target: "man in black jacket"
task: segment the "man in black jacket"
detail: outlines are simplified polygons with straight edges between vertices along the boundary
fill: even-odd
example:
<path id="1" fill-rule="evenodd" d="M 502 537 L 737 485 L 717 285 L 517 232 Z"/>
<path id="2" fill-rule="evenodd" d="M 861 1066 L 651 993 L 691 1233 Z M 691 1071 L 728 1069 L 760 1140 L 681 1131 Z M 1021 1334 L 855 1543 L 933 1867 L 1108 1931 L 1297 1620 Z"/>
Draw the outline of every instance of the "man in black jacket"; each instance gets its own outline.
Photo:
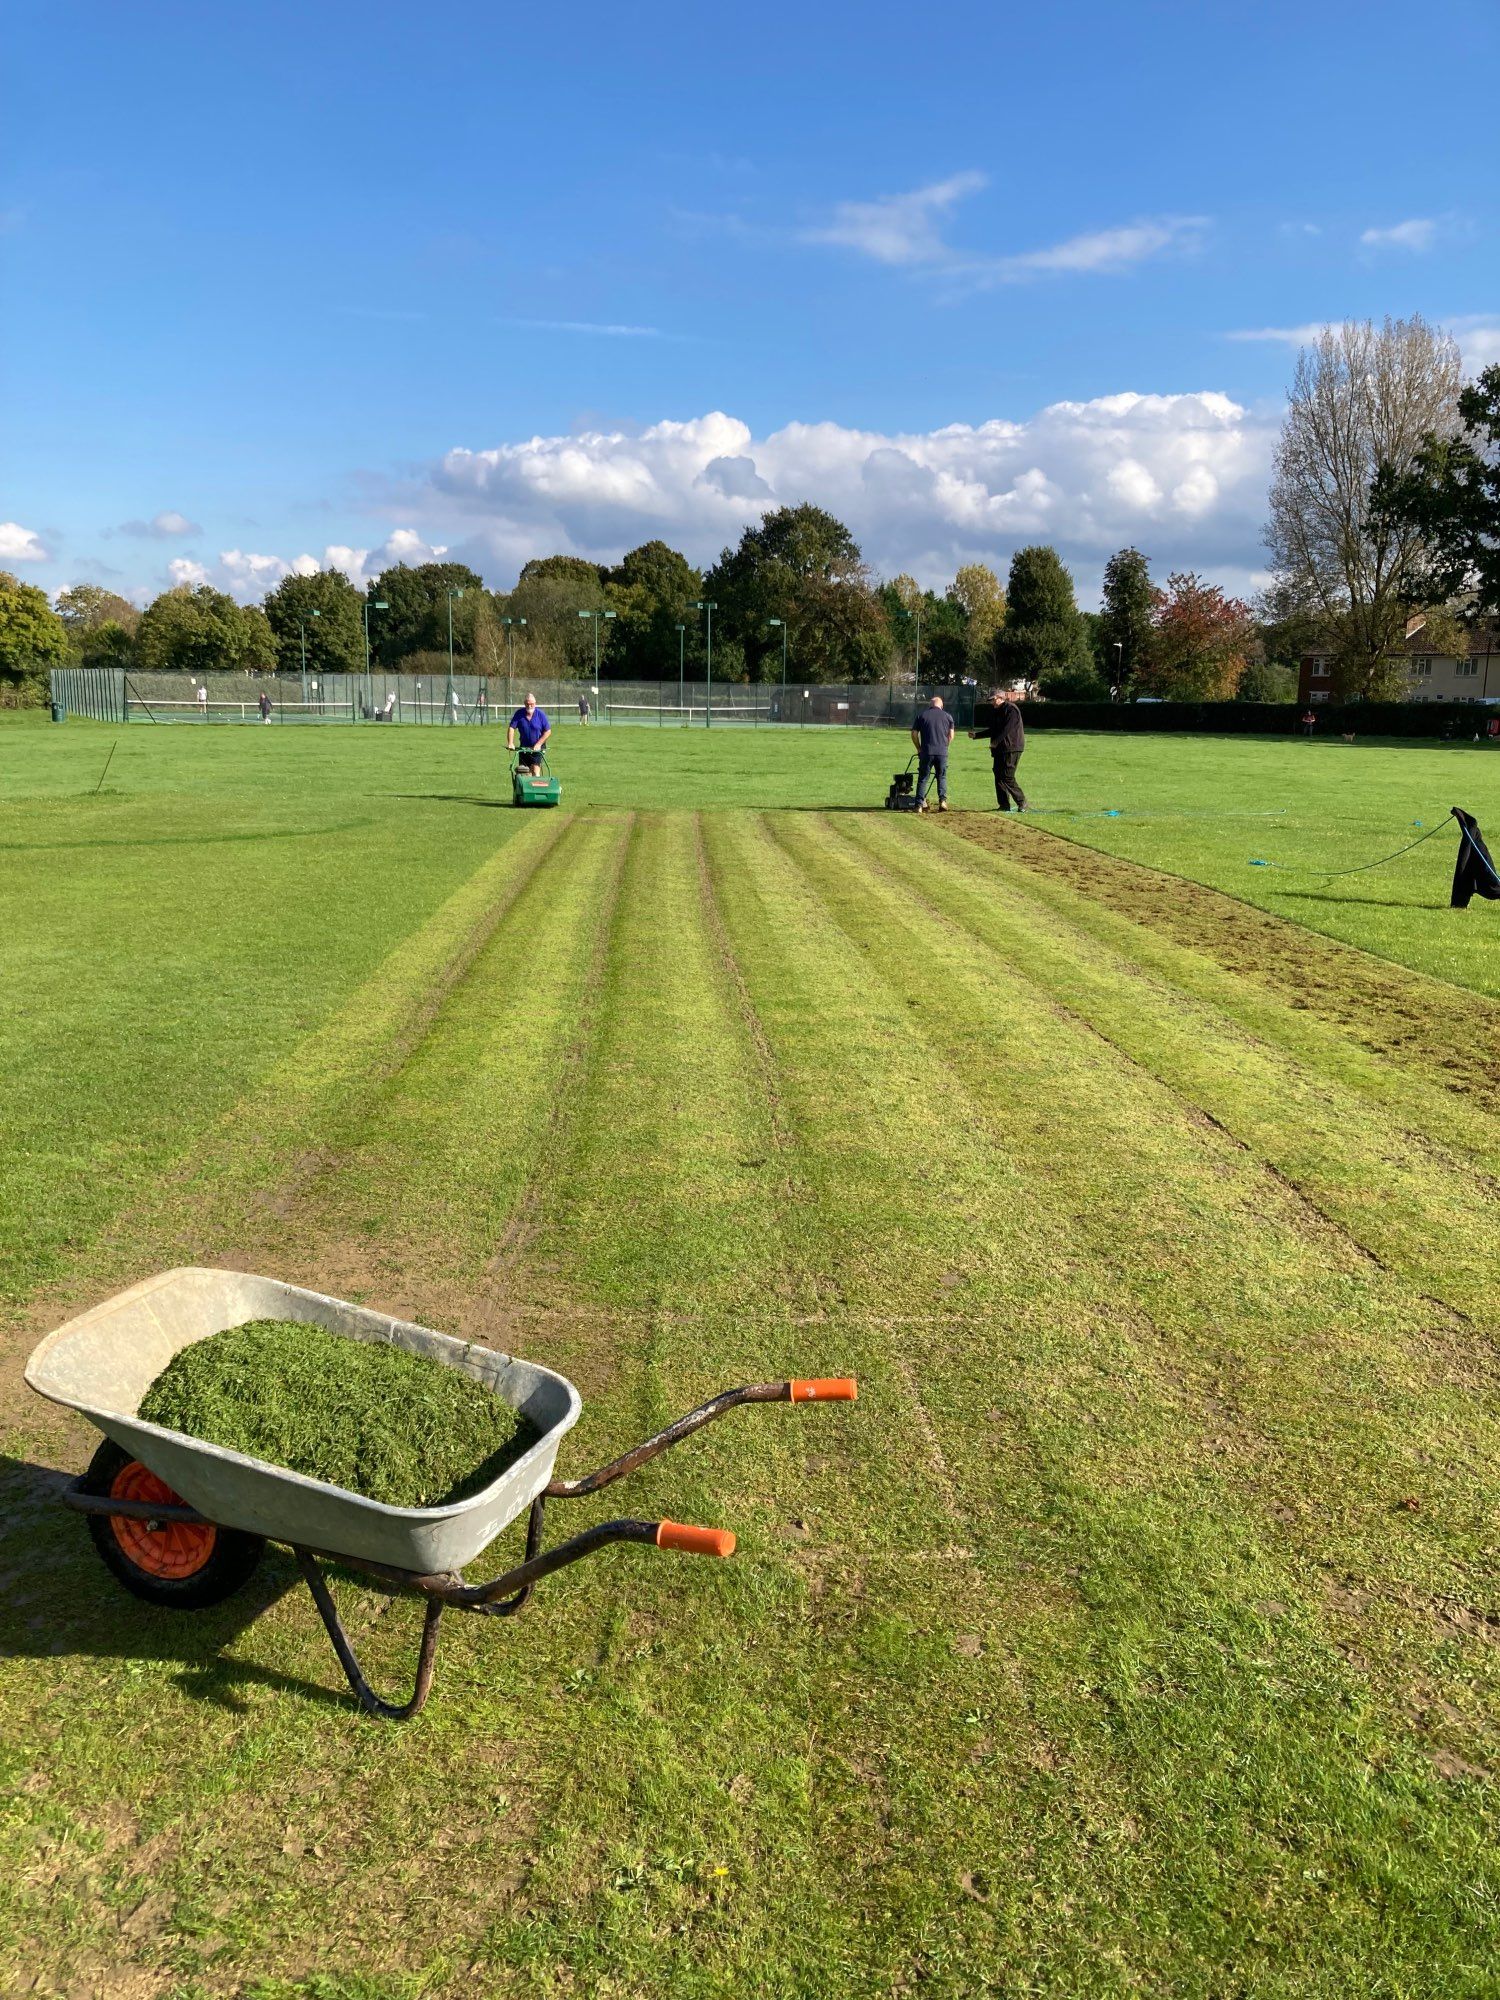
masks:
<path id="1" fill-rule="evenodd" d="M 1025 748 L 1025 730 L 1020 710 L 1008 689 L 996 689 L 993 694 L 991 714 L 987 725 L 976 728 L 969 733 L 974 740 L 989 737 L 998 810 L 1009 812 L 1013 799 L 1016 811 L 1026 811 L 1026 800 L 1017 780 L 1017 763 Z"/>

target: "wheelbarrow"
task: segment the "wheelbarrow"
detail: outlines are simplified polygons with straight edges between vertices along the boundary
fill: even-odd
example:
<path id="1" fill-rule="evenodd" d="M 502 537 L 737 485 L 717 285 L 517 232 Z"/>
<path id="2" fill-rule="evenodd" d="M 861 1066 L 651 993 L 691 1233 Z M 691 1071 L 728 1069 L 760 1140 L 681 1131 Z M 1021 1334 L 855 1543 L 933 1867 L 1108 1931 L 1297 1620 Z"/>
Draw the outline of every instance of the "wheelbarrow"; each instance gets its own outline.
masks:
<path id="1" fill-rule="evenodd" d="M 561 800 L 561 780 L 551 773 L 544 749 L 536 752 L 515 752 L 511 766 L 513 805 L 545 807 L 560 805 Z M 529 756 L 540 761 L 534 765 L 525 761 Z"/>
<path id="2" fill-rule="evenodd" d="M 733 1554 L 736 1537 L 727 1530 L 632 1518 L 608 1520 L 543 1550 L 545 1504 L 593 1495 L 742 1404 L 857 1399 L 853 1378 L 767 1382 L 729 1389 L 593 1472 L 572 1480 L 554 1477 L 559 1445 L 583 1408 L 576 1387 L 551 1369 L 270 1278 L 207 1268 L 181 1268 L 148 1279 L 61 1326 L 41 1341 L 27 1362 L 26 1381 L 39 1394 L 79 1413 L 105 1434 L 88 1468 L 61 1497 L 85 1516 L 97 1551 L 118 1582 L 149 1604 L 193 1610 L 222 1601 L 249 1581 L 269 1540 L 290 1545 L 355 1698 L 372 1716 L 403 1721 L 422 1710 L 432 1686 L 440 1618 L 445 1608 L 502 1618 L 521 1612 L 539 1581 L 617 1541 L 721 1558 Z M 220 1331 L 260 1318 L 301 1320 L 354 1340 L 387 1342 L 468 1373 L 525 1416 L 540 1435 L 493 1483 L 460 1502 L 431 1508 L 397 1508 L 141 1419 L 136 1412 L 148 1387 L 180 1349 Z M 421 1595 L 427 1601 L 413 1692 L 406 1702 L 387 1702 L 369 1687 L 339 1617 L 321 1565 L 330 1561 Z M 525 1558 L 487 1583 L 469 1584 L 460 1572 L 525 1511 Z"/>

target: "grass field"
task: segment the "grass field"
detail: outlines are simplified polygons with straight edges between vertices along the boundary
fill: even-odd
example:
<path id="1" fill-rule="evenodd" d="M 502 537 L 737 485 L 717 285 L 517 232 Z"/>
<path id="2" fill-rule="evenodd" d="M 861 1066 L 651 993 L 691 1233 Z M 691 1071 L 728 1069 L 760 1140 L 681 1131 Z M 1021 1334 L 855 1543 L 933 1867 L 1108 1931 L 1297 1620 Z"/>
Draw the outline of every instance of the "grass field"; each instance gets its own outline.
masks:
<path id="1" fill-rule="evenodd" d="M 1486 751 L 1034 735 L 1022 777 L 1045 813 L 1022 823 L 873 813 L 899 745 L 887 736 L 569 732 L 560 813 L 499 811 L 497 738 L 477 731 L 125 731 L 100 793 L 107 729 L 0 728 L 0 1298 L 5 1316 L 0 1991 L 284 2000 L 413 2000 L 422 1995 L 1477 1995 L 1491 1992 L 1500 1893 L 1493 1786 L 1500 1748 L 1494 1573 L 1500 908 L 1447 911 L 1448 835 L 1377 873 L 1313 885 L 1251 859 L 1343 868 L 1388 852 L 1455 803 L 1500 822 L 1500 759 Z M 586 1401 L 562 1469 L 583 1470 L 724 1385 L 792 1373 L 858 1373 L 859 1405 L 742 1411 L 558 1525 L 629 1511 L 735 1527 L 741 1553 L 722 1566 L 617 1549 L 547 1583 L 519 1622 L 447 1621 L 432 1705 L 403 1729 L 360 1719 L 288 1559 L 218 1611 L 176 1619 L 120 1595 L 54 1495 L 92 1448 L 85 1428 L 25 1392 L 19 1369 L 40 1330 L 139 1275 L 187 1259 L 271 1272 L 526 1354 L 572 1376 Z M 392 1689 L 410 1673 L 416 1609 L 345 1580 L 337 1595 L 374 1679 Z M 971 753 L 954 782 L 958 806 L 985 804 L 985 760 Z"/>

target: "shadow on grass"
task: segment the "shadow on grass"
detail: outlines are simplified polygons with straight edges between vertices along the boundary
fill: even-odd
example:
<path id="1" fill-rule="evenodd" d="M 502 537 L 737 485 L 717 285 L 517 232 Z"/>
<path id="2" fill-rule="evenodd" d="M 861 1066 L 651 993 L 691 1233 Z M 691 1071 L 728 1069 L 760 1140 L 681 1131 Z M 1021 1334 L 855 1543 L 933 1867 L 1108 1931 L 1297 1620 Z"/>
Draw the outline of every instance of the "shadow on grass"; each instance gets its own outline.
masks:
<path id="1" fill-rule="evenodd" d="M 139 1602 L 115 1582 L 96 1555 L 84 1517 L 63 1507 L 60 1497 L 73 1475 L 0 1453 L 0 1515 L 8 1523 L 13 1558 L 5 1573 L 4 1608 L 0 1616 L 0 1659 L 89 1658 L 118 1664 L 128 1677 L 136 1667 L 180 1669 L 169 1677 L 184 1694 L 237 1714 L 247 1712 L 241 1692 L 250 1687 L 267 1687 L 346 1712 L 350 1699 L 331 1651 L 328 1659 L 334 1678 L 327 1687 L 224 1655 L 268 1609 L 302 1582 L 289 1554 L 272 1547 L 244 1589 L 220 1605 L 197 1611 L 176 1611 Z M 306 1610 L 316 1626 L 317 1614 L 309 1599 Z"/>
<path id="2" fill-rule="evenodd" d="M 459 803 L 487 808 L 498 808 L 515 809 L 511 799 L 470 793 L 406 793 L 392 792 L 382 796 L 404 800 Z"/>
<path id="3" fill-rule="evenodd" d="M 1417 901 L 1397 896 L 1311 890 L 1278 889 L 1274 894 L 1277 901 L 1308 901 L 1338 904 L 1361 904 L 1395 909 L 1441 911 L 1450 907 L 1446 902 L 1433 902 Z"/>

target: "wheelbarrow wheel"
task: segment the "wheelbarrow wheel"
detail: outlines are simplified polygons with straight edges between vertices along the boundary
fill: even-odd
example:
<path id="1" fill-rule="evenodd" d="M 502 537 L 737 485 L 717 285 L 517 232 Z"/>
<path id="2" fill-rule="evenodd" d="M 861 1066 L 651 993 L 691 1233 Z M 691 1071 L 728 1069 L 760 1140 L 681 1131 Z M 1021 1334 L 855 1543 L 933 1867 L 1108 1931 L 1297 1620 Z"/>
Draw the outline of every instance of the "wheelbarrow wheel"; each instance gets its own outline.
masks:
<path id="1" fill-rule="evenodd" d="M 249 1580 L 264 1553 L 264 1538 L 208 1523 L 170 1522 L 155 1526 L 140 1517 L 91 1514 L 87 1516 L 90 1534 L 104 1564 L 129 1593 L 154 1605 L 185 1610 L 208 1608 L 231 1596 Z M 180 1506 L 182 1501 L 142 1463 L 108 1439 L 97 1449 L 85 1476 L 85 1491 L 102 1496 Z"/>

